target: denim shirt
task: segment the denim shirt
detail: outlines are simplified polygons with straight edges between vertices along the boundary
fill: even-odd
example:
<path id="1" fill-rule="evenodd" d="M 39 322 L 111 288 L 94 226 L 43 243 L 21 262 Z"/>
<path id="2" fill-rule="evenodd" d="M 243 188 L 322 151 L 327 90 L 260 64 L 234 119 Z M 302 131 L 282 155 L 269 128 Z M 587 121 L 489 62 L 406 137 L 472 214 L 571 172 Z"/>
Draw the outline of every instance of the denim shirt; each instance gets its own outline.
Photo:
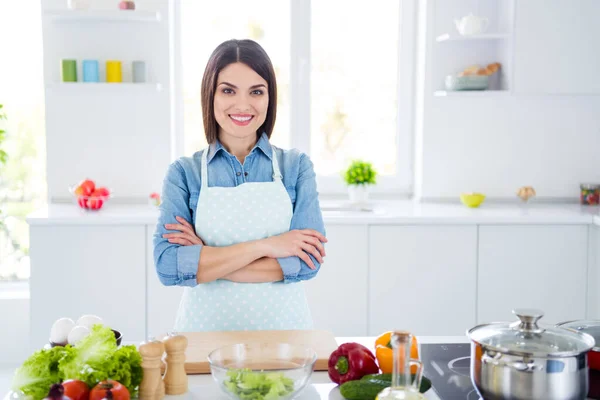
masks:
<path id="1" fill-rule="evenodd" d="M 290 229 L 313 229 L 325 235 L 325 229 L 319 203 L 313 164 L 307 155 L 296 150 L 283 150 L 271 145 L 265 133 L 263 133 L 252 150 L 245 159 L 243 165 L 217 141 L 209 146 L 207 158 L 209 187 L 235 187 L 247 182 L 267 182 L 273 180 L 272 155 L 277 155 L 284 184 L 293 206 L 293 214 Z M 155 268 L 161 282 L 165 285 L 197 286 L 196 278 L 202 245 L 185 246 L 168 242 L 162 234 L 179 232 L 165 229 L 165 224 L 177 224 L 176 216 L 182 217 L 193 226 L 196 215 L 196 208 L 201 189 L 201 163 L 202 151 L 197 152 L 191 157 L 181 157 L 170 165 L 163 182 L 159 219 L 153 238 Z M 303 260 L 296 256 L 277 259 L 282 269 L 285 284 L 314 278 L 320 268 L 319 262 L 309 254 L 316 268 L 312 271 Z"/>

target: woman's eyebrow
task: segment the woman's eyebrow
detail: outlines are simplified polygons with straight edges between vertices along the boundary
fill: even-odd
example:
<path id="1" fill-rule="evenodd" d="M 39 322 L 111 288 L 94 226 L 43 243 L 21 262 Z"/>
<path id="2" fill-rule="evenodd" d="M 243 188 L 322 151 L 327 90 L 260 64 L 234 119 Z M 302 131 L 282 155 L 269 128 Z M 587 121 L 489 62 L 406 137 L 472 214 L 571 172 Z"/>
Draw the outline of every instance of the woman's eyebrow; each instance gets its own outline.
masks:
<path id="1" fill-rule="evenodd" d="M 235 89 L 238 89 L 238 87 L 230 83 L 226 82 L 222 82 L 218 84 L 221 85 L 226 85 L 231 87 Z M 261 87 L 267 88 L 266 87 L 266 85 L 262 84 L 258 84 L 250 87 L 250 89 L 255 89 Z"/>

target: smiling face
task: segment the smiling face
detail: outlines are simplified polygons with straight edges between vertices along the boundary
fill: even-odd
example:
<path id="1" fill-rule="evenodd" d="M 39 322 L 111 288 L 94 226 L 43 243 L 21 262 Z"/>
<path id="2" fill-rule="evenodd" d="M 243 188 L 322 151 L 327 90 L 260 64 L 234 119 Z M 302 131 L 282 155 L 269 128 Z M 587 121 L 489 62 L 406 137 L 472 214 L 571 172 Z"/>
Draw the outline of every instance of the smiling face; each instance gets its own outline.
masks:
<path id="1" fill-rule="evenodd" d="M 214 98 L 214 115 L 219 127 L 219 137 L 228 136 L 237 139 L 256 139 L 257 131 L 266 120 L 269 102 L 268 85 L 267 81 L 244 63 L 236 62 L 225 67 L 218 75 Z"/>

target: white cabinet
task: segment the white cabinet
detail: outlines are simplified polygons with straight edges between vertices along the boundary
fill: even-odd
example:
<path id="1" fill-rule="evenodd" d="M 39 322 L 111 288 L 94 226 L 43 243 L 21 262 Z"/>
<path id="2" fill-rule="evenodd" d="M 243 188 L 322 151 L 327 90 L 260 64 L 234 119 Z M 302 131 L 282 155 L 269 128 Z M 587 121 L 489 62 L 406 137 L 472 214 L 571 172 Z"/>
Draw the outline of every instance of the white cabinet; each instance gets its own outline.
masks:
<path id="1" fill-rule="evenodd" d="M 367 319 L 368 237 L 368 228 L 365 224 L 361 226 L 345 225 L 332 225 L 326 227 L 328 242 L 326 246 L 326 254 L 325 261 L 316 277 L 304 283 L 315 329 L 331 330 L 336 336 L 367 336 Z"/>
<path id="2" fill-rule="evenodd" d="M 125 341 L 136 341 L 145 339 L 145 280 L 146 276 L 145 265 L 146 244 L 144 238 L 145 226 L 111 226 L 95 225 L 57 226 L 35 225 L 30 227 L 31 269 L 30 287 L 31 297 L 31 345 L 38 349 L 48 342 L 50 329 L 54 321 L 61 317 L 69 317 L 75 320 L 83 314 L 94 314 L 103 318 L 106 324 L 122 332 Z"/>
<path id="3" fill-rule="evenodd" d="M 374 226 L 370 228 L 369 247 L 369 335 L 376 335 L 382 332 L 395 329 L 406 329 L 418 335 L 464 335 L 466 329 L 474 325 L 476 308 L 476 278 L 477 226 L 432 226 Z"/>
<path id="4" fill-rule="evenodd" d="M 587 302 L 587 318 L 592 319 L 600 319 L 600 295 L 597 290 L 600 286 L 600 227 L 596 225 L 590 226 L 588 231 L 590 236 L 588 242 L 588 257 Z"/>
<path id="5" fill-rule="evenodd" d="M 600 54 L 597 43 L 600 36 L 600 25 L 598 21 L 600 14 L 600 2 L 596 0 L 529 0 L 516 2 L 515 73 L 515 89 L 517 93 L 548 94 L 600 94 Z"/>
<path id="6" fill-rule="evenodd" d="M 511 312 L 513 308 L 539 308 L 546 314 L 541 322 L 552 323 L 568 320 L 584 318 L 586 314 L 587 258 L 587 235 L 588 227 L 583 225 L 522 225 L 520 226 L 483 226 L 479 228 L 478 310 L 477 319 L 479 323 L 517 319 Z"/>
<path id="7" fill-rule="evenodd" d="M 164 286 L 158 278 L 154 264 L 153 255 L 153 236 L 156 226 L 154 225 L 146 225 L 147 254 L 146 258 L 147 284 L 147 332 L 148 336 L 158 337 L 172 330 L 174 326 L 179 304 L 184 288 L 179 286 Z"/>

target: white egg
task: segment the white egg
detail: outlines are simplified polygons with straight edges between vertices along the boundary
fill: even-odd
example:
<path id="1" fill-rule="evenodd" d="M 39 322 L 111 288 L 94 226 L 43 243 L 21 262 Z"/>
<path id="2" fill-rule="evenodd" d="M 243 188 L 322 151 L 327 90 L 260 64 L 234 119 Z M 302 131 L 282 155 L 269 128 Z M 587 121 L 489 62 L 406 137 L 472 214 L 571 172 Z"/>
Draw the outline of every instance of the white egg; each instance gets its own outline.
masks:
<path id="1" fill-rule="evenodd" d="M 76 325 L 81 326 L 87 327 L 89 330 L 95 324 L 103 324 L 103 320 L 99 317 L 95 315 L 83 315 L 77 320 Z"/>
<path id="2" fill-rule="evenodd" d="M 68 335 L 68 343 L 72 345 L 74 345 L 88 335 L 89 335 L 90 331 L 87 327 L 83 326 L 75 326 L 70 332 Z"/>
<path id="3" fill-rule="evenodd" d="M 75 323 L 72 319 L 68 318 L 60 318 L 54 322 L 51 328 L 50 336 L 50 340 L 54 343 L 61 344 L 67 344 L 68 336 L 70 332 L 75 325 Z"/>

